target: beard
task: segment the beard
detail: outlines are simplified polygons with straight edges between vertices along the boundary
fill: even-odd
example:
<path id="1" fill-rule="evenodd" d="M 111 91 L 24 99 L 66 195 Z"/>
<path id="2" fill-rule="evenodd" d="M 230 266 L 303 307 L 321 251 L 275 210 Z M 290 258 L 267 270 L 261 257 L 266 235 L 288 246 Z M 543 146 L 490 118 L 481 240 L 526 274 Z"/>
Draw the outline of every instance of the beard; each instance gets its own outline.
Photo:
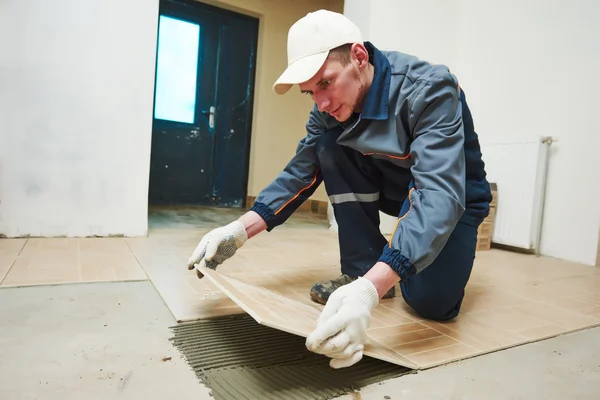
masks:
<path id="1" fill-rule="evenodd" d="M 351 109 L 354 114 L 361 111 L 367 92 L 366 86 L 364 82 L 358 69 L 353 69 L 353 77 L 356 83 L 358 89 L 355 97 L 351 105 Z"/>
<path id="2" fill-rule="evenodd" d="M 351 108 L 353 113 L 360 112 L 364 103 L 364 102 L 366 95 L 365 85 L 361 82 L 359 80 L 358 92 L 356 97 L 355 98 Z"/>
<path id="3" fill-rule="evenodd" d="M 340 115 L 337 119 L 341 122 L 345 122 L 351 118 L 353 114 L 361 111 L 365 99 L 368 91 L 366 84 L 358 69 L 352 69 L 352 80 L 354 84 L 354 90 L 352 90 L 351 97 L 345 103 L 342 107 L 346 109 L 346 113 Z"/>
<path id="4" fill-rule="evenodd" d="M 340 122 L 346 122 L 351 118 L 353 114 L 361 111 L 367 91 L 365 87 L 364 83 L 358 80 L 358 86 L 356 94 L 351 101 L 347 103 L 347 115 L 341 115 L 339 119 Z"/>

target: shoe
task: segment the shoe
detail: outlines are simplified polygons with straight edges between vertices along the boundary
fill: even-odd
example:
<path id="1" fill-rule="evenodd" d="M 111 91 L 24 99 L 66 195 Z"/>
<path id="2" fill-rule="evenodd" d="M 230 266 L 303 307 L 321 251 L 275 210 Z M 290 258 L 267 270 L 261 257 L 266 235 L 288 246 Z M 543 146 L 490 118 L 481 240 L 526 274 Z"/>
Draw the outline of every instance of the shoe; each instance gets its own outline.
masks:
<path id="1" fill-rule="evenodd" d="M 320 304 L 325 305 L 329 297 L 336 289 L 352 282 L 358 278 L 353 278 L 343 273 L 341 276 L 333 280 L 319 282 L 315 283 L 311 289 L 310 294 L 311 299 L 316 302 Z M 395 285 L 384 294 L 383 299 L 386 299 L 395 297 Z"/>

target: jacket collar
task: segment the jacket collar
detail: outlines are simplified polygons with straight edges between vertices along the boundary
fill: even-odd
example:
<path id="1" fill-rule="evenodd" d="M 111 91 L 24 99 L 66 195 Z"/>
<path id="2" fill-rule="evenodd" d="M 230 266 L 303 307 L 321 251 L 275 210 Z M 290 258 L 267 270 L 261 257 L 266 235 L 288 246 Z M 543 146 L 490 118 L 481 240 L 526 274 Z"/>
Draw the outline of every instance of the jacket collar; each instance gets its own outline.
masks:
<path id="1" fill-rule="evenodd" d="M 388 105 L 390 85 L 391 75 L 391 67 L 389 62 L 382 52 L 377 49 L 372 43 L 367 41 L 364 44 L 369 53 L 369 57 L 374 67 L 374 75 L 371 87 L 369 89 L 360 114 L 361 119 L 385 120 L 388 116 Z"/>

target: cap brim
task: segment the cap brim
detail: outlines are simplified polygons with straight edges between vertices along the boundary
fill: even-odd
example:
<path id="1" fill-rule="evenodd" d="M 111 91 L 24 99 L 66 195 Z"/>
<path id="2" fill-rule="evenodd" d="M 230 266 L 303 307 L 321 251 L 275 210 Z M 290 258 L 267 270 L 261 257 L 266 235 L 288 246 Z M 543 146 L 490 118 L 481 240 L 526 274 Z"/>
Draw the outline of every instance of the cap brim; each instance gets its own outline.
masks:
<path id="1" fill-rule="evenodd" d="M 278 79 L 273 86 L 274 92 L 280 95 L 285 94 L 293 85 L 308 81 L 316 74 L 323 65 L 327 58 L 329 51 L 315 54 L 301 58 L 288 66 Z"/>

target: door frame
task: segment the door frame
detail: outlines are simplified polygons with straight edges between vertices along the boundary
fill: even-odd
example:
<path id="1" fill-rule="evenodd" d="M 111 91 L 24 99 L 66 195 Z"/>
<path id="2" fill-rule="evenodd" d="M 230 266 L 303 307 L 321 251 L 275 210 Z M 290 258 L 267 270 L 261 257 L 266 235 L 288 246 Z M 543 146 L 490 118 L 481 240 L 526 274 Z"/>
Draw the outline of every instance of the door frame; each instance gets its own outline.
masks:
<path id="1" fill-rule="evenodd" d="M 254 41 L 253 46 L 254 51 L 250 67 L 251 71 L 249 82 L 249 95 L 250 103 L 248 107 L 247 128 L 245 134 L 245 155 L 246 161 L 243 165 L 242 178 L 243 176 L 243 188 L 241 208 L 246 208 L 248 201 L 251 150 L 252 144 L 255 104 L 257 66 L 259 53 L 259 40 L 261 19 L 260 17 L 206 3 L 199 0 L 159 0 L 159 6 L 157 20 L 155 55 L 154 85 L 152 108 L 152 126 L 151 135 L 153 136 L 154 125 L 155 121 L 156 91 L 156 82 L 158 70 L 158 56 L 159 45 L 158 41 L 159 29 L 158 19 L 160 18 L 162 10 L 170 5 L 183 9 L 190 9 L 190 18 L 193 18 L 193 13 L 197 13 L 205 10 L 218 13 L 224 16 L 233 16 L 237 18 L 246 19 L 256 24 Z M 217 45 L 217 63 L 214 93 L 214 98 L 218 101 L 219 83 L 219 69 L 221 54 L 221 32 L 219 31 L 219 41 Z M 199 110 L 197 105 L 196 112 L 203 116 L 202 110 Z M 190 125 L 183 123 L 177 123 L 181 126 L 185 126 Z M 218 107 L 218 102 L 214 101 L 215 107 Z M 219 205 L 212 204 L 213 207 L 219 207 Z M 150 164 L 152 155 L 150 154 L 149 164 Z M 217 131 L 217 126 L 212 131 Z M 200 69 L 200 65 L 198 65 L 198 72 Z M 215 189 L 213 184 L 213 194 Z"/>

